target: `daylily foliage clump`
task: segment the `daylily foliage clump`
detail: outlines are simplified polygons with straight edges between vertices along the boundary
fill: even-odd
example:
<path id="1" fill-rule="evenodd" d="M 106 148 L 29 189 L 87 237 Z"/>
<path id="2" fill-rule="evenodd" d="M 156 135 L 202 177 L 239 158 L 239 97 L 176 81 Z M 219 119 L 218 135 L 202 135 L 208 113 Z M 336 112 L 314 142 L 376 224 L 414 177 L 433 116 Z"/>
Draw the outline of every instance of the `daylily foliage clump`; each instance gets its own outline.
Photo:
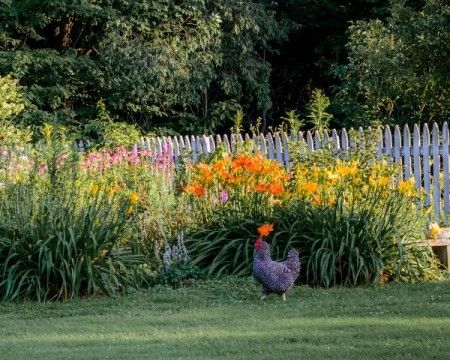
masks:
<path id="1" fill-rule="evenodd" d="M 342 159 L 335 157 L 323 162 L 299 161 L 290 173 L 277 161 L 265 159 L 259 154 L 227 155 L 188 167 L 189 181 L 182 186 L 191 204 L 191 226 L 196 229 L 188 243 L 195 263 L 207 267 L 211 275 L 220 275 L 224 273 L 248 274 L 251 268 L 253 244 L 248 238 L 254 238 L 258 227 L 265 223 L 273 224 L 274 230 L 270 240 L 276 257 L 283 258 L 291 246 L 299 248 L 303 258 L 304 280 L 326 286 L 341 284 L 352 285 L 398 279 L 434 278 L 436 269 L 428 250 L 415 241 L 423 236 L 422 229 L 425 225 L 424 211 L 417 207 L 422 194 L 417 190 L 413 179 L 399 180 L 397 167 L 382 160 Z"/>

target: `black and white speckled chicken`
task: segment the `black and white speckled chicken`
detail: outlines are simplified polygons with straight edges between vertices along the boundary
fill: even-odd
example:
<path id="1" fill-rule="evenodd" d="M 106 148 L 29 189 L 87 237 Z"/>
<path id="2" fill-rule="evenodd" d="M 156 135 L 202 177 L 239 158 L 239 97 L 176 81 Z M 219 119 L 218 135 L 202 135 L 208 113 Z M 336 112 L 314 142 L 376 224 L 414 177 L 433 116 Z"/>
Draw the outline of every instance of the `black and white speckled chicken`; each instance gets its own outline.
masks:
<path id="1" fill-rule="evenodd" d="M 300 273 L 300 265 L 299 254 L 297 250 L 291 249 L 288 253 L 286 260 L 279 262 L 272 260 L 270 254 L 270 245 L 263 241 L 261 235 L 255 242 L 255 255 L 253 265 L 253 275 L 258 282 L 262 285 L 262 299 L 264 299 L 268 294 L 273 293 L 281 295 L 284 301 L 286 300 L 286 294 L 293 286 Z"/>

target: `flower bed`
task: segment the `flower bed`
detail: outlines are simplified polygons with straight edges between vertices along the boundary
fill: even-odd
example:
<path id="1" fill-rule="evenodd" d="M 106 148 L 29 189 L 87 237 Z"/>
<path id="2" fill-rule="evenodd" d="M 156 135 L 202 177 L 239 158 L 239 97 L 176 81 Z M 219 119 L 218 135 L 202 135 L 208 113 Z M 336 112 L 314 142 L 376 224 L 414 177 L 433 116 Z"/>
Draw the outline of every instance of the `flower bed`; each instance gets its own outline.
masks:
<path id="1" fill-rule="evenodd" d="M 116 293 L 160 282 L 180 284 L 190 277 L 250 274 L 256 230 L 262 224 L 272 224 L 274 230 L 268 238 L 274 258 L 283 259 L 291 247 L 299 248 L 302 260 L 301 281 L 324 286 L 376 283 L 394 280 L 424 280 L 438 278 L 437 265 L 428 247 L 418 246 L 416 239 L 421 239 L 427 220 L 424 211 L 415 207 L 421 194 L 416 191 L 413 180 L 399 181 L 395 175 L 397 171 L 391 165 L 372 159 L 333 157 L 299 159 L 291 173 L 275 161 L 265 159 L 262 155 L 243 152 L 231 156 L 219 148 L 215 153 L 195 164 L 174 165 L 166 145 L 162 156 L 156 157 L 146 151 L 120 148 L 82 154 L 71 151 L 60 134 L 47 127 L 45 142 L 39 145 L 31 155 L 2 156 L 0 174 L 0 299 L 29 298 L 43 300 Z M 188 254 L 177 255 L 186 246 Z"/>

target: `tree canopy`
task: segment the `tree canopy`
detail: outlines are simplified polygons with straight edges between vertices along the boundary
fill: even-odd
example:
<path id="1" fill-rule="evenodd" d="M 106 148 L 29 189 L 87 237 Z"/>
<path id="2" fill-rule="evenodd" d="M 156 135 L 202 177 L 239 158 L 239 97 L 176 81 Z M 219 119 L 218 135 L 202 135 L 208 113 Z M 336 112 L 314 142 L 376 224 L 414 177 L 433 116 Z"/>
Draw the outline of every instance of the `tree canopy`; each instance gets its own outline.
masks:
<path id="1" fill-rule="evenodd" d="M 330 99 L 334 126 L 447 120 L 449 113 L 449 6 L 442 0 L 406 1 L 369 0 L 344 2 L 337 0 L 289 0 L 277 3 L 262 0 L 0 0 L 0 78 L 15 84 L 15 93 L 9 93 L 5 86 L 0 87 L 0 96 L 19 96 L 24 109 L 8 119 L 21 126 L 37 126 L 50 121 L 61 123 L 84 136 L 93 123 L 106 116 L 110 121 L 133 124 L 144 130 L 159 133 L 208 133 L 229 130 L 237 110 L 244 110 L 247 127 L 261 117 L 263 126 L 278 125 L 285 113 L 295 111 L 302 117 L 307 117 L 311 97 L 316 89 L 322 89 Z"/>

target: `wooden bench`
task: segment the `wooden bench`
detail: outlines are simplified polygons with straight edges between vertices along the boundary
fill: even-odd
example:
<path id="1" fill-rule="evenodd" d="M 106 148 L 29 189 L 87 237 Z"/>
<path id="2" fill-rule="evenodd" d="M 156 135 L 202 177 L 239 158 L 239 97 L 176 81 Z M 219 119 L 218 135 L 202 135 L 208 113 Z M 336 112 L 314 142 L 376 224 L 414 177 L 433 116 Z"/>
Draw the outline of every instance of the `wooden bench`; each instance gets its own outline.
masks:
<path id="1" fill-rule="evenodd" d="M 443 267 L 449 271 L 450 269 L 450 240 L 447 238 L 439 238 L 436 240 L 429 240 L 429 244 L 431 247 L 433 252 L 438 258 L 442 267 Z"/>

